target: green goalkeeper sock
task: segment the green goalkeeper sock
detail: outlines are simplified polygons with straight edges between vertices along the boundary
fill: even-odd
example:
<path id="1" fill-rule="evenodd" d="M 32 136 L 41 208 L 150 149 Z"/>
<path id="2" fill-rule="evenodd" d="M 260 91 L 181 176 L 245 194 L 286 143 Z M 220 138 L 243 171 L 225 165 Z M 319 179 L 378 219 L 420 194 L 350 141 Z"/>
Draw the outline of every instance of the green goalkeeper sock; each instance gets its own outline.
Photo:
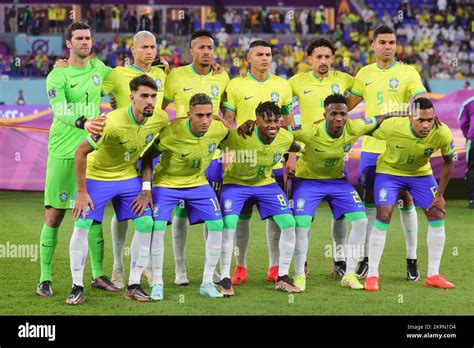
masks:
<path id="1" fill-rule="evenodd" d="M 48 226 L 44 224 L 41 232 L 40 241 L 40 252 L 41 266 L 41 270 L 40 283 L 47 280 L 52 281 L 52 275 L 51 266 L 57 243 L 57 238 L 58 228 L 53 228 Z"/>
<path id="2" fill-rule="evenodd" d="M 103 270 L 104 244 L 102 225 L 100 224 L 93 224 L 90 229 L 88 235 L 88 242 L 90 259 L 91 261 L 93 278 L 96 279 L 101 276 L 105 274 Z"/>

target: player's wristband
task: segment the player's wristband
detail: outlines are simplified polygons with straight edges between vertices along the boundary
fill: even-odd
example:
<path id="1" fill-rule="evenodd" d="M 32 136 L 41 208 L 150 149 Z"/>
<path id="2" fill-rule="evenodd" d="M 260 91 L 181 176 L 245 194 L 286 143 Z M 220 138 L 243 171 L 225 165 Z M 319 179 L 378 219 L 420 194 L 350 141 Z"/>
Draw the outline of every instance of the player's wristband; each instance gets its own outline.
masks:
<path id="1" fill-rule="evenodd" d="M 80 119 L 79 117 L 75 122 L 75 125 L 77 128 L 84 129 L 85 125 L 85 124 L 87 120 L 83 115 Z"/>
<path id="2" fill-rule="evenodd" d="M 151 191 L 151 182 L 149 181 L 144 181 L 142 184 L 142 191 L 148 190 L 146 191 Z"/>

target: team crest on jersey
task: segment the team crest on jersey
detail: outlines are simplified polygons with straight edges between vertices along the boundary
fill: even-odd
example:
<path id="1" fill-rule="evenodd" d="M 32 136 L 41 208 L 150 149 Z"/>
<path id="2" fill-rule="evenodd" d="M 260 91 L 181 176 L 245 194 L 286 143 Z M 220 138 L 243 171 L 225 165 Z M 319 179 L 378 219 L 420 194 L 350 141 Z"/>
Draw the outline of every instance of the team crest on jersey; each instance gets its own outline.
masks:
<path id="1" fill-rule="evenodd" d="M 100 85 L 100 79 L 98 75 L 96 74 L 95 73 L 92 77 L 92 79 L 95 85 L 98 86 Z"/>
<path id="2" fill-rule="evenodd" d="M 340 88 L 338 84 L 332 84 L 331 87 L 332 93 L 335 94 L 340 94 Z"/>
<path id="3" fill-rule="evenodd" d="M 298 199 L 296 204 L 298 212 L 299 211 L 305 210 L 304 209 L 305 203 L 305 199 L 299 198 L 301 199 Z"/>
<path id="4" fill-rule="evenodd" d="M 371 118 L 366 118 L 364 121 L 365 124 L 368 125 L 372 124 L 373 123 L 373 119 Z"/>
<path id="5" fill-rule="evenodd" d="M 399 81 L 399 80 L 395 78 L 391 78 L 393 79 L 390 79 L 389 83 L 389 87 L 392 89 L 396 89 L 398 87 Z"/>
<path id="6" fill-rule="evenodd" d="M 345 144 L 343 148 L 344 153 L 345 153 L 349 152 L 351 148 L 351 144 L 349 143 L 350 144 Z"/>
<path id="7" fill-rule="evenodd" d="M 48 98 L 51 99 L 56 97 L 56 93 L 55 88 L 52 88 L 48 90 Z"/>
<path id="8" fill-rule="evenodd" d="M 215 85 L 211 86 L 211 95 L 214 97 L 218 97 L 219 93 L 219 87 Z"/>
<path id="9" fill-rule="evenodd" d="M 279 101 L 279 93 L 277 92 L 272 92 L 271 95 L 271 101 L 274 103 L 278 103 Z"/>
<path id="10" fill-rule="evenodd" d="M 224 202 L 224 210 L 226 211 L 230 211 L 232 209 L 233 201 L 230 199 L 225 199 Z"/>
<path id="11" fill-rule="evenodd" d="M 379 201 L 381 201 L 382 202 L 387 200 L 387 193 L 388 193 L 387 189 L 382 188 L 382 189 L 379 190 Z"/>
<path id="12" fill-rule="evenodd" d="M 150 134 L 147 134 L 145 142 L 145 144 L 149 144 L 153 139 L 154 134 L 152 133 L 148 133 Z"/>
<path id="13" fill-rule="evenodd" d="M 158 216 L 159 208 L 159 204 L 155 204 L 153 208 L 153 216 Z"/>
<path id="14" fill-rule="evenodd" d="M 280 153 L 278 153 L 274 155 L 273 163 L 275 164 L 279 162 L 281 160 L 282 156 L 282 154 Z"/>
<path id="15" fill-rule="evenodd" d="M 67 200 L 67 198 L 68 196 L 66 192 L 62 192 L 59 197 L 61 202 L 66 202 Z"/>
<path id="16" fill-rule="evenodd" d="M 434 151 L 434 149 L 432 148 L 427 148 L 426 150 L 425 148 L 424 155 L 425 156 L 430 156 Z"/>
<path id="17" fill-rule="evenodd" d="M 156 86 L 157 84 L 157 89 L 160 90 L 164 87 L 163 86 L 162 82 L 160 78 L 158 78 L 155 80 Z"/>
<path id="18" fill-rule="evenodd" d="M 215 150 L 217 146 L 216 143 L 212 143 L 211 145 L 210 143 L 208 150 L 208 154 L 212 154 Z"/>

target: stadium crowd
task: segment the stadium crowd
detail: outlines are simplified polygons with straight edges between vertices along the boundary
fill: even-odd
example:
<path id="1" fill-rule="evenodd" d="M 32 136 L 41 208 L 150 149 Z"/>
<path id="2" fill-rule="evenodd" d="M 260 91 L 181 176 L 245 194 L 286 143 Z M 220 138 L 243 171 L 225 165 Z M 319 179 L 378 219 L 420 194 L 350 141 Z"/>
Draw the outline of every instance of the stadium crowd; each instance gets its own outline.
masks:
<path id="1" fill-rule="evenodd" d="M 367 0 L 367 4 L 359 16 L 346 2 L 342 0 L 336 10 L 334 31 L 329 29 L 324 7 L 291 11 L 256 9 L 212 9 L 207 15 L 205 27 L 216 32 L 216 60 L 225 66 L 232 76 L 248 69 L 245 53 L 251 41 L 260 38 L 261 34 L 271 35 L 270 42 L 275 50 L 271 73 L 287 78 L 299 72 L 308 71 L 310 67 L 305 58 L 306 45 L 317 36 L 329 37 L 337 46 L 335 68 L 355 75 L 362 66 L 374 62 L 373 52 L 368 49 L 375 25 L 382 22 L 395 28 L 398 39 L 397 55 L 399 59 L 415 67 L 425 81 L 429 78 L 444 79 L 462 79 L 474 76 L 474 6 L 462 6 L 455 1 L 410 0 L 383 8 L 373 0 Z M 161 31 L 161 9 L 145 13 L 140 16 L 126 6 L 99 6 L 86 11 L 83 19 L 92 24 L 96 32 L 117 32 L 114 40 L 98 40 L 95 44 L 95 51 L 99 58 L 112 67 L 125 64 L 131 57 L 132 36 L 124 33 L 139 30 L 149 30 L 159 35 Z M 33 12 L 28 5 L 20 11 L 13 5 L 7 12 L 7 31 L 37 34 L 45 32 L 60 33 L 70 20 L 67 16 L 69 9 L 65 7 L 41 8 Z M 26 77 L 45 77 L 57 58 L 66 56 L 67 51 L 50 53 L 49 57 L 42 52 L 21 56 L 13 50 L 0 58 L 0 68 L 3 75 Z M 187 49 L 180 39 L 180 35 L 187 35 L 200 26 L 198 11 L 192 10 L 184 13 L 183 18 L 169 21 L 166 31 L 178 35 L 169 40 L 162 39 L 160 45 L 160 55 L 174 67 L 189 63 Z"/>

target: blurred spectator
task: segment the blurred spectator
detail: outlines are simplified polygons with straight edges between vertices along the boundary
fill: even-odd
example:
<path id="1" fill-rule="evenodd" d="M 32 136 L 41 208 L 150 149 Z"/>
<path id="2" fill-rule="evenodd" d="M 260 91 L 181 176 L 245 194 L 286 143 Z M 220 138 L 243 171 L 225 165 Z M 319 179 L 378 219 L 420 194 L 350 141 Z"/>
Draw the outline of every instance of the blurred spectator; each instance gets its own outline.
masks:
<path id="1" fill-rule="evenodd" d="M 59 6 L 60 7 L 56 7 L 57 11 L 57 21 L 58 31 L 59 33 L 63 33 L 66 26 L 67 9 L 65 7 Z"/>
<path id="2" fill-rule="evenodd" d="M 18 95 L 16 101 L 16 105 L 26 105 L 26 96 L 25 98 L 23 90 L 19 90 Z"/>
<path id="3" fill-rule="evenodd" d="M 161 10 L 159 9 L 155 9 L 153 14 L 152 21 L 152 32 L 156 34 L 160 33 L 161 31 L 161 21 L 160 14 Z M 189 18 L 189 15 L 185 14 L 185 17 Z M 187 30 L 186 33 L 187 35 Z"/>
<path id="4" fill-rule="evenodd" d="M 27 5 L 23 10 L 19 17 L 19 24 L 20 32 L 25 32 L 29 34 L 31 33 L 31 26 L 33 19 L 33 17 L 31 9 L 29 5 Z"/>
<path id="5" fill-rule="evenodd" d="M 52 6 L 51 6 L 49 7 L 48 8 L 48 18 L 49 28 L 49 32 L 54 33 L 58 32 L 57 23 L 57 11 L 56 7 Z"/>
<path id="6" fill-rule="evenodd" d="M 19 32 L 18 31 L 18 11 L 15 5 L 13 5 L 8 11 L 6 15 L 6 17 L 10 27 L 10 32 L 15 33 Z"/>
<path id="7" fill-rule="evenodd" d="M 466 154 L 467 166 L 465 174 L 465 178 L 468 189 L 468 197 L 469 203 L 468 207 L 474 210 L 474 102 L 473 98 L 468 98 L 461 106 L 459 112 L 458 118 L 459 122 L 463 135 L 466 139 Z"/>
<path id="8" fill-rule="evenodd" d="M 464 85 L 464 89 L 469 90 L 471 89 L 471 86 L 469 81 L 465 81 Z"/>
<path id="9" fill-rule="evenodd" d="M 348 14 L 350 12 L 350 8 L 348 2 L 347 4 L 347 0 L 342 0 L 339 6 L 338 11 L 338 15 L 344 13 Z"/>
<path id="10" fill-rule="evenodd" d="M 303 35 L 307 34 L 309 29 L 308 22 L 308 11 L 304 9 L 305 10 L 302 10 L 300 14 L 299 19 L 301 26 L 301 32 Z"/>
<path id="11" fill-rule="evenodd" d="M 314 17 L 315 31 L 316 33 L 320 33 L 321 31 L 321 26 L 325 19 L 324 13 L 324 6 L 321 5 L 317 11 L 315 13 Z"/>
<path id="12" fill-rule="evenodd" d="M 227 9 L 223 16 L 224 19 L 225 29 L 228 34 L 232 33 L 232 28 L 234 13 L 232 10 L 228 9 Z"/>
<path id="13" fill-rule="evenodd" d="M 150 17 L 148 13 L 143 13 L 141 17 L 140 18 L 140 23 L 139 30 L 142 30 L 151 31 L 151 22 Z"/>
<path id="14" fill-rule="evenodd" d="M 25 69 L 23 70 L 24 72 L 24 76 L 27 77 L 31 77 L 33 72 L 34 60 L 33 56 L 29 50 L 27 53 L 27 54 L 24 65 Z"/>
<path id="15" fill-rule="evenodd" d="M 112 9 L 112 30 L 114 33 L 118 33 L 120 29 L 120 8 L 117 6 L 119 5 L 114 5 Z"/>
<path id="16" fill-rule="evenodd" d="M 214 10 L 212 9 L 207 13 L 206 18 L 206 24 L 208 24 L 212 26 L 213 29 L 215 22 L 216 24 L 217 16 Z"/>
<path id="17" fill-rule="evenodd" d="M 98 32 L 105 32 L 105 22 L 106 14 L 104 5 L 101 5 L 95 14 L 96 30 Z"/>
<path id="18" fill-rule="evenodd" d="M 225 44 L 226 44 L 229 39 L 229 35 L 226 33 L 225 28 L 221 28 L 220 32 L 217 34 L 216 35 L 217 43 L 220 44 L 221 42 Z"/>

